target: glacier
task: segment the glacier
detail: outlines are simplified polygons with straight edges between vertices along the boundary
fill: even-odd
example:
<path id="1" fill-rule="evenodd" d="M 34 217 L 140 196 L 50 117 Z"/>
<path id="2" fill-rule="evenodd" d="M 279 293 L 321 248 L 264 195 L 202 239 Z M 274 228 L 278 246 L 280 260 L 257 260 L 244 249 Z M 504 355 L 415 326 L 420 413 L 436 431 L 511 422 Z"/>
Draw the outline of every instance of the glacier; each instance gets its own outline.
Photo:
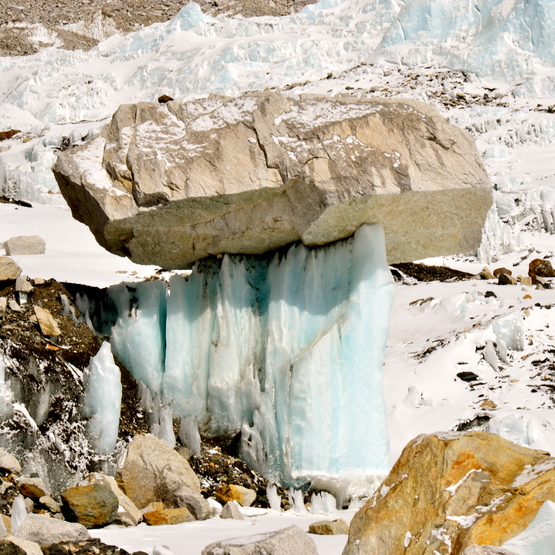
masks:
<path id="1" fill-rule="evenodd" d="M 390 310 L 395 288 L 386 259 L 383 229 L 377 225 L 364 225 L 352 237 L 323 247 L 309 248 L 301 244 L 264 255 L 227 255 L 198 262 L 189 276 L 174 275 L 168 283 L 157 281 L 112 286 L 108 292 L 113 312 L 104 311 L 104 332 L 111 327 L 110 340 L 113 352 L 148 390 L 151 423 L 159 436 L 166 440 L 173 419 L 180 419 L 185 443 L 195 436 L 195 426 L 207 437 L 240 437 L 239 455 L 250 465 L 275 482 L 297 487 L 311 481 L 343 498 L 370 492 L 389 469 L 389 446 L 382 378 Z"/>

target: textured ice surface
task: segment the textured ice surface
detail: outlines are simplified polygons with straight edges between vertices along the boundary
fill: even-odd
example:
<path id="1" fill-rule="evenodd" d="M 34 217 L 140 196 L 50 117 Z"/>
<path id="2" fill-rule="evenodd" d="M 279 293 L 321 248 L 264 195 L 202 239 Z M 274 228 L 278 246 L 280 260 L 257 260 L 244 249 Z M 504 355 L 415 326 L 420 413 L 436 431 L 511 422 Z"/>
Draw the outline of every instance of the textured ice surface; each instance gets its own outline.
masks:
<path id="1" fill-rule="evenodd" d="M 83 413 L 90 418 L 88 425 L 88 437 L 94 449 L 103 454 L 109 454 L 113 452 L 117 442 L 122 392 L 120 371 L 114 361 L 109 343 L 104 342 L 96 355 L 91 359 L 86 379 L 86 389 Z"/>
<path id="2" fill-rule="evenodd" d="M 504 548 L 519 555 L 552 555 L 555 551 L 555 503 L 549 501 L 545 501 L 532 523 L 520 534 L 514 538 L 503 544 Z"/>
<path id="3" fill-rule="evenodd" d="M 353 238 L 313 250 L 300 245 L 265 256 L 225 256 L 221 259 L 198 263 L 189 278 L 172 277 L 167 304 L 164 283 L 148 282 L 139 286 L 117 285 L 111 293 L 119 310 L 111 341 L 114 350 L 136 377 L 145 383 L 184 422 L 192 416 L 206 436 L 241 435 L 241 456 L 273 480 L 293 486 L 319 476 L 340 491 L 357 480 L 359 489 L 369 489 L 373 480 L 389 470 L 389 445 L 382 382 L 382 369 L 394 286 L 386 262 L 383 232 L 380 226 L 362 226 Z"/>

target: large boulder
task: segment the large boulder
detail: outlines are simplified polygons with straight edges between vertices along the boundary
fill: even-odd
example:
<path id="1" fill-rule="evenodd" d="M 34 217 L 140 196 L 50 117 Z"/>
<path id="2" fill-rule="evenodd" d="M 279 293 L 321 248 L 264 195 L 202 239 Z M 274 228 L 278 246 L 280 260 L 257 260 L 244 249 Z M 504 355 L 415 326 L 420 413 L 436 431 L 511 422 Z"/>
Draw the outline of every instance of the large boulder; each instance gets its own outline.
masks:
<path id="1" fill-rule="evenodd" d="M 461 553 L 468 547 L 476 545 L 499 546 L 523 531 L 534 519 L 545 500 L 555 500 L 555 459 L 544 452 L 521 447 L 495 435 L 482 432 L 436 434 L 418 437 L 407 445 L 389 475 L 363 508 L 358 511 L 351 522 L 348 542 L 342 555 L 368 555 L 378 553 L 396 553 L 426 555 L 437 553 Z"/>
<path id="2" fill-rule="evenodd" d="M 322 245 L 351 235 L 363 223 L 381 223 L 385 229 L 389 262 L 396 263 L 432 256 L 473 251 L 480 243 L 482 226 L 492 201 L 488 178 L 470 134 L 447 123 L 433 108 L 419 101 L 316 96 L 288 96 L 272 92 L 255 92 L 236 98 L 214 97 L 186 102 L 142 103 L 121 106 L 100 135 L 82 146 L 60 153 L 53 172 L 75 218 L 89 226 L 99 243 L 110 251 L 144 264 L 156 264 L 168 268 L 183 268 L 204 257 L 226 253 L 259 254 L 299 240 L 308 245 Z"/>
<path id="3" fill-rule="evenodd" d="M 186 507 L 197 520 L 205 519 L 209 513 L 209 505 L 200 493 L 200 484 L 198 478 L 186 460 L 163 441 L 152 435 L 136 436 L 129 444 L 123 464 L 118 471 L 118 482 L 125 493 L 140 510 L 153 503 L 162 502 L 166 508 L 173 508 Z"/>
<path id="4" fill-rule="evenodd" d="M 21 255 L 33 255 L 44 254 L 46 249 L 45 242 L 40 236 L 33 235 L 35 236 L 21 236 L 13 237 L 4 242 L 4 248 L 8 256 Z"/>
<path id="5" fill-rule="evenodd" d="M 0 256 L 0 281 L 14 280 L 20 275 L 22 271 L 18 264 L 14 260 L 9 257 L 5 256 Z"/>
<path id="6" fill-rule="evenodd" d="M 119 504 L 118 499 L 110 487 L 96 483 L 84 486 L 78 486 L 64 490 L 61 494 L 62 502 L 62 511 L 65 517 L 69 521 L 77 522 L 88 528 L 92 528 L 101 527 L 112 523 L 116 519 Z"/>

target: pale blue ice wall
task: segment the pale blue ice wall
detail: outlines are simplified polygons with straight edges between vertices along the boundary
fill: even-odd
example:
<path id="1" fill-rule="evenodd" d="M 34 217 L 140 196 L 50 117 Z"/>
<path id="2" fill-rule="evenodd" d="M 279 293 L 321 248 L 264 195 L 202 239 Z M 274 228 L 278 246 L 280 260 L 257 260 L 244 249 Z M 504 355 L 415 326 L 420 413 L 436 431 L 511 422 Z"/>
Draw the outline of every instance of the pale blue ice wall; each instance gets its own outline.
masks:
<path id="1" fill-rule="evenodd" d="M 263 257 L 236 255 L 197 264 L 190 278 L 172 277 L 168 302 L 160 285 L 153 282 L 131 290 L 120 285 L 114 291 L 120 313 L 112 335 L 113 350 L 130 368 L 135 376 L 161 395 L 164 403 L 172 402 L 175 417 L 195 416 L 203 433 L 212 436 L 242 434 L 241 451 L 245 459 L 272 479 L 291 485 L 317 477 L 346 482 L 385 474 L 389 467 L 389 446 L 382 380 L 382 370 L 394 287 L 386 259 L 383 232 L 379 226 L 362 226 L 352 238 L 325 247 L 309 249 L 301 245 Z"/>

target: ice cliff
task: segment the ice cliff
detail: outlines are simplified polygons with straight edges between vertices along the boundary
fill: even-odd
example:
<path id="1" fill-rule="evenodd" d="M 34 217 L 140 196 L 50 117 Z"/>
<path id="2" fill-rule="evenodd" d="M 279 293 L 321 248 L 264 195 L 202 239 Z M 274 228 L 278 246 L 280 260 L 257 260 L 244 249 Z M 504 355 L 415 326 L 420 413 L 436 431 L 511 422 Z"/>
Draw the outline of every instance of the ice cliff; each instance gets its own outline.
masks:
<path id="1" fill-rule="evenodd" d="M 385 256 L 384 239 L 381 226 L 361 226 L 353 237 L 324 247 L 308 248 L 300 244 L 267 255 L 230 255 L 197 263 L 190 277 L 173 276 L 168 287 L 161 281 L 113 286 L 108 292 L 112 309 L 104 312 L 104 331 L 111 329 L 112 350 L 146 387 L 156 432 L 168 441 L 172 441 L 172 417 L 181 419 L 183 436 L 195 421 L 205 436 L 240 436 L 240 455 L 272 480 L 294 486 L 317 478 L 319 484 L 341 494 L 367 492 L 389 468 L 389 443 L 383 394 L 382 371 L 394 287 Z"/>

